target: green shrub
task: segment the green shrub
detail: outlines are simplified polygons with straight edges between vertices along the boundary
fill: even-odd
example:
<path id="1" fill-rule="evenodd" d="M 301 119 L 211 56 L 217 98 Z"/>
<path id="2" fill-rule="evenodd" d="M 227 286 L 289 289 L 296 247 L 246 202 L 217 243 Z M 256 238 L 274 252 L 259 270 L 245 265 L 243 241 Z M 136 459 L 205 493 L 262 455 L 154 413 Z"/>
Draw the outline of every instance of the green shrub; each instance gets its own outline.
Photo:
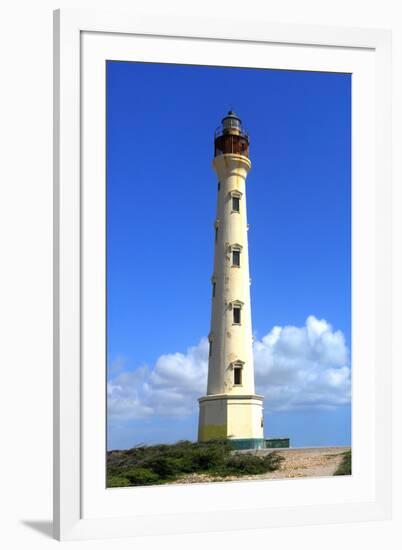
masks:
<path id="1" fill-rule="evenodd" d="M 274 471 L 279 469 L 281 464 L 281 463 L 285 461 L 285 457 L 281 455 L 276 452 L 273 452 L 268 455 L 266 455 L 263 459 L 267 469 L 266 471 Z"/>
<path id="2" fill-rule="evenodd" d="M 222 467 L 217 469 L 216 474 L 219 475 L 255 475 L 264 473 L 278 469 L 280 464 L 285 459 L 275 453 L 271 453 L 262 457 L 246 453 L 244 454 L 237 454 L 230 457 L 226 460 Z"/>
<path id="3" fill-rule="evenodd" d="M 143 468 L 129 468 L 129 469 L 122 471 L 123 476 L 129 480 L 130 485 L 148 485 L 155 484 L 159 482 L 159 478 L 158 474 L 154 472 L 149 469 Z"/>
<path id="4" fill-rule="evenodd" d="M 178 459 L 167 456 L 158 456 L 148 460 L 143 463 L 143 467 L 155 473 L 158 477 L 162 478 L 174 478 L 181 472 L 183 468 L 182 461 Z"/>
<path id="5" fill-rule="evenodd" d="M 130 486 L 130 480 L 125 477 L 121 476 L 109 475 L 107 478 L 107 486 L 108 488 L 117 487 L 125 487 Z"/>
<path id="6" fill-rule="evenodd" d="M 337 470 L 335 471 L 334 475 L 351 475 L 351 450 L 342 453 L 343 455 L 342 461 L 339 466 Z"/>
<path id="7" fill-rule="evenodd" d="M 186 474 L 193 473 L 206 473 L 217 476 L 237 475 L 238 476 L 259 474 L 278 469 L 283 458 L 274 452 L 262 457 L 250 454 L 233 454 L 231 444 L 226 439 L 201 443 L 194 443 L 187 441 L 181 441 L 172 445 L 164 445 L 142 446 L 124 451 L 112 451 L 107 454 L 108 487 L 160 484 L 173 481 Z"/>
<path id="8" fill-rule="evenodd" d="M 217 445 L 213 445 L 207 446 L 195 449 L 191 456 L 192 463 L 193 467 L 193 471 L 207 471 L 213 469 L 215 469 L 224 464 L 226 457 L 225 449 L 221 446 Z"/>

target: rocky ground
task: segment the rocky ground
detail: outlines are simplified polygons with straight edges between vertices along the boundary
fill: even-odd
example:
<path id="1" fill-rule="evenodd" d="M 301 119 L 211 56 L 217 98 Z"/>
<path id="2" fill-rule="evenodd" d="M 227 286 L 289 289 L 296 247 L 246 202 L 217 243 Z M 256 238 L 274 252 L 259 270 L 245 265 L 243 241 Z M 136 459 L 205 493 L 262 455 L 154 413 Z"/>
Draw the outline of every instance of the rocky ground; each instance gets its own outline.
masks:
<path id="1" fill-rule="evenodd" d="M 350 450 L 350 447 L 314 447 L 310 448 L 303 448 L 275 449 L 255 451 L 254 454 L 259 455 L 272 452 L 276 452 L 285 458 L 279 470 L 263 474 L 238 477 L 233 476 L 222 478 L 216 477 L 212 477 L 206 474 L 190 474 L 183 477 L 175 482 L 181 484 L 223 481 L 240 480 L 285 479 L 290 478 L 315 477 L 322 477 L 333 476 L 342 460 L 344 452 Z"/>

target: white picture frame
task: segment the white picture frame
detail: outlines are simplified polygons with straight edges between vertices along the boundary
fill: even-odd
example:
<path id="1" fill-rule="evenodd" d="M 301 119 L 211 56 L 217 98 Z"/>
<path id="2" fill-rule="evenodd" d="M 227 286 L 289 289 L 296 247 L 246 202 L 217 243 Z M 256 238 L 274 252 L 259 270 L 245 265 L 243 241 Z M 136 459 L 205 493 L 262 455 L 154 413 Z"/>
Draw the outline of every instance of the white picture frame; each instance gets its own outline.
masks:
<path id="1" fill-rule="evenodd" d="M 245 26 L 241 18 L 149 17 L 115 12 L 59 10 L 54 13 L 54 95 L 55 99 L 54 170 L 55 305 L 54 310 L 54 536 L 60 540 L 218 531 L 225 529 L 249 529 L 276 526 L 362 521 L 389 518 L 391 513 L 391 200 L 391 119 L 390 84 L 391 36 L 389 31 L 279 24 L 258 20 Z M 189 486 L 106 489 L 104 482 L 104 422 L 98 420 L 105 417 L 104 336 L 104 243 L 105 170 L 104 71 L 105 59 L 118 59 L 206 64 L 227 64 L 289 69 L 344 71 L 354 73 L 352 108 L 353 170 L 352 174 L 353 260 L 352 286 L 353 442 L 353 476 L 334 479 L 306 479 L 297 481 L 220 483 Z M 268 499 L 265 483 L 271 483 Z"/>

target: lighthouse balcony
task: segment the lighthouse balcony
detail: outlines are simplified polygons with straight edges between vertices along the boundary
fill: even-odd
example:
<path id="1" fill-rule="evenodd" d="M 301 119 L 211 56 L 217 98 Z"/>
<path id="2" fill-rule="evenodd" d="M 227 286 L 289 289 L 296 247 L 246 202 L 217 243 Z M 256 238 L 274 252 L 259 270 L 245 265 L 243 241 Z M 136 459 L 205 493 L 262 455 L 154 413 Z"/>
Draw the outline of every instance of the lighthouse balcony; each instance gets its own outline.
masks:
<path id="1" fill-rule="evenodd" d="M 249 157 L 249 144 L 248 135 L 244 132 L 238 129 L 237 133 L 228 132 L 223 129 L 218 129 L 215 133 L 215 143 L 214 141 L 215 148 L 214 153 L 215 157 L 224 154 L 236 154 Z"/>

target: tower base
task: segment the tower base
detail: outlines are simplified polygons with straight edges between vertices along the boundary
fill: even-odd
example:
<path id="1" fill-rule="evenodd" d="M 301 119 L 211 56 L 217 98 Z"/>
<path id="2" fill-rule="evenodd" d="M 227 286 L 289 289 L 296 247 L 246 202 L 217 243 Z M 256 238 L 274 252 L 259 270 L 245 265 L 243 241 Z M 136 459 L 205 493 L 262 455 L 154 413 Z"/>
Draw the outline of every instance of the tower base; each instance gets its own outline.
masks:
<path id="1" fill-rule="evenodd" d="M 265 448 L 265 438 L 256 439 L 258 438 L 240 439 L 234 439 L 230 438 L 229 441 L 234 450 L 256 450 Z"/>
<path id="2" fill-rule="evenodd" d="M 237 441 L 241 444 L 245 444 L 254 445 L 251 447 L 238 447 L 241 448 L 261 448 L 259 441 L 264 442 L 263 427 L 263 396 L 255 395 L 245 395 L 221 394 L 219 395 L 212 395 L 203 397 L 199 399 L 200 411 L 199 420 L 198 441 L 202 442 L 219 439 L 229 439 L 235 446 Z"/>

